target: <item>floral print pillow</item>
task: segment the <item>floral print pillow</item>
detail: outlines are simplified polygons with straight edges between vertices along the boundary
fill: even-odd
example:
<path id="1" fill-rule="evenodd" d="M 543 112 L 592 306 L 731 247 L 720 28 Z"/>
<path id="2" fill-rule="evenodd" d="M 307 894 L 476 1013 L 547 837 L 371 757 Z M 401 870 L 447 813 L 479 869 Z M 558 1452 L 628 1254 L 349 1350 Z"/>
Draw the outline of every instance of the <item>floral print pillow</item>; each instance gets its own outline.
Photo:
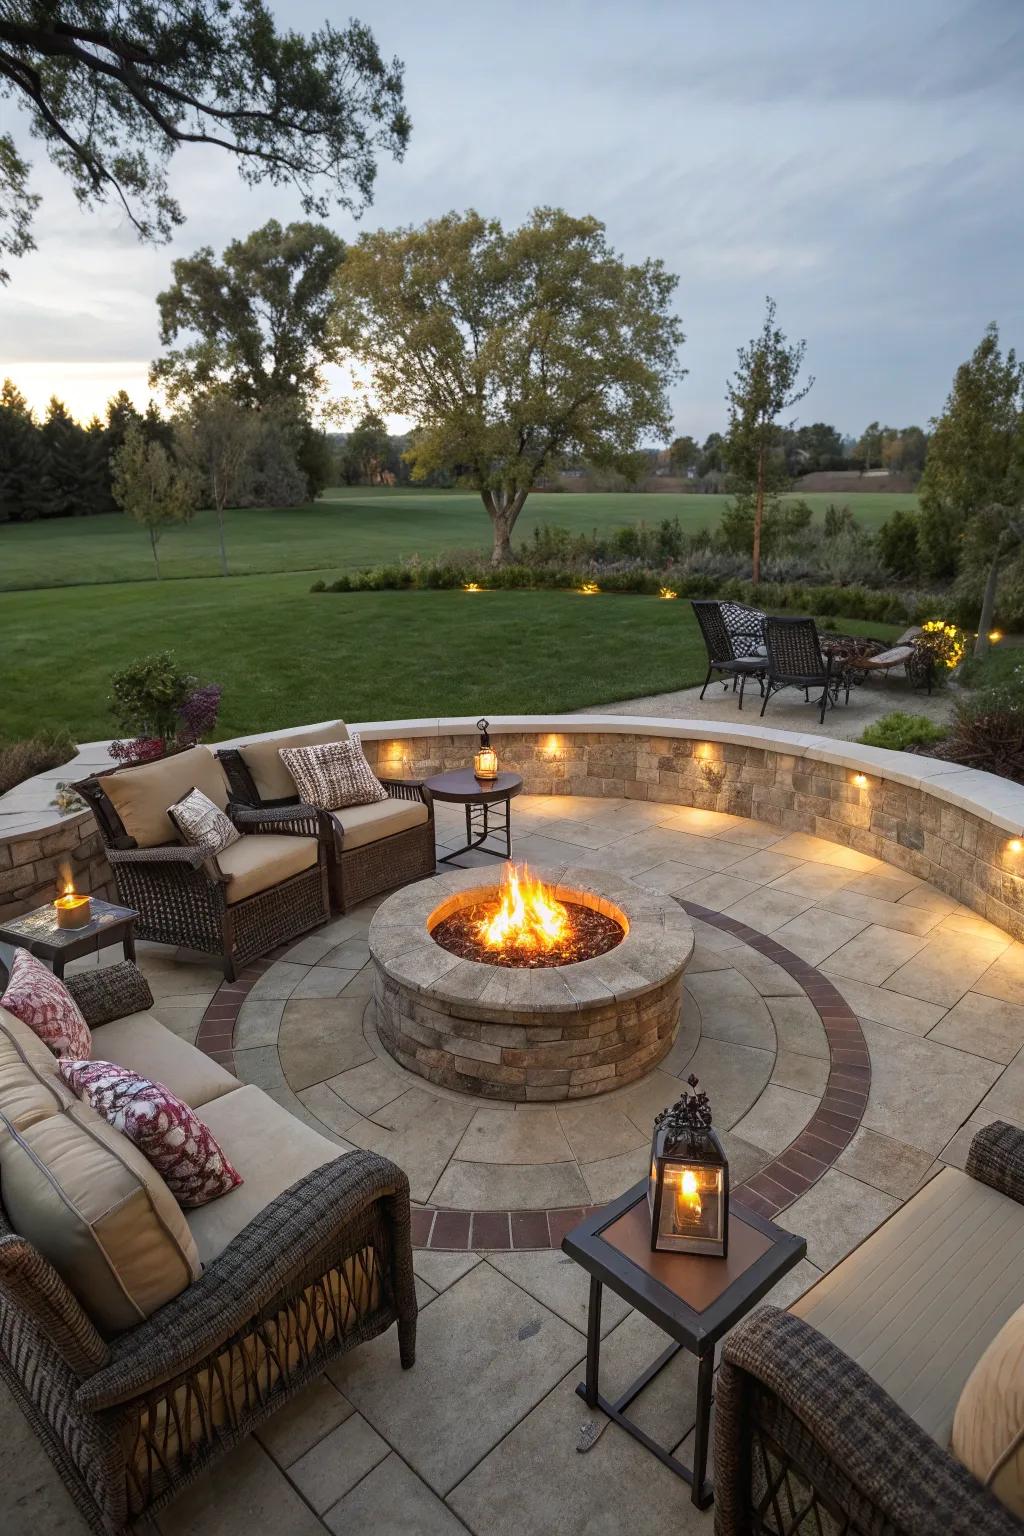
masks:
<path id="1" fill-rule="evenodd" d="M 0 1000 L 0 1004 L 30 1028 L 59 1057 L 87 1058 L 91 1050 L 91 1034 L 85 1019 L 66 986 L 39 960 L 22 947 L 14 951 L 7 988 Z"/>

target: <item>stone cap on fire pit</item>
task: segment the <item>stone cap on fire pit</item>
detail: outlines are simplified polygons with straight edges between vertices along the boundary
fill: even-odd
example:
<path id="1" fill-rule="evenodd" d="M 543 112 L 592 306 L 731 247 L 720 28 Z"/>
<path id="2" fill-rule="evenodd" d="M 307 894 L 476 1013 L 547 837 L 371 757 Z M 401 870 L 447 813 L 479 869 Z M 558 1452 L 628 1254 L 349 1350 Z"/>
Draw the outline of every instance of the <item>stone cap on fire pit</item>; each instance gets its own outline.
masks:
<path id="1" fill-rule="evenodd" d="M 379 968 L 406 991 L 430 997 L 431 1007 L 452 1010 L 471 1005 L 474 1017 L 508 1018 L 510 1013 L 523 1014 L 526 1022 L 537 1015 L 563 1014 L 641 996 L 683 970 L 693 952 L 694 936 L 690 919 L 670 897 L 644 889 L 624 877 L 568 864 L 530 868 L 560 899 L 580 901 L 624 923 L 625 938 L 607 953 L 574 963 L 540 969 L 506 967 L 459 957 L 438 945 L 430 929 L 472 893 L 497 891 L 501 873 L 477 868 L 455 871 L 406 887 L 389 897 L 376 912 L 369 930 L 369 948 Z"/>

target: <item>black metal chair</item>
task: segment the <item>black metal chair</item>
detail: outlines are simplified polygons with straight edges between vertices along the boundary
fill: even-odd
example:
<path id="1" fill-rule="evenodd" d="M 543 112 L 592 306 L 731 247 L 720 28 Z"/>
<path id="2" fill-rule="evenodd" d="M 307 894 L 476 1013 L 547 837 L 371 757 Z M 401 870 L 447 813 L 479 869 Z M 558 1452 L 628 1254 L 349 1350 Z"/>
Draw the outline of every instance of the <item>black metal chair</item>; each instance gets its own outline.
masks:
<path id="1" fill-rule="evenodd" d="M 760 684 L 766 668 L 766 655 L 746 655 L 739 652 L 735 638 L 723 612 L 726 605 L 714 600 L 690 600 L 700 628 L 708 657 L 708 671 L 699 697 L 703 699 L 708 685 L 715 673 L 723 674 L 723 686 L 728 687 L 727 679 L 731 676 L 733 691 L 739 678 L 739 706 L 741 710 L 746 677 L 755 676 Z M 751 614 L 755 610 L 744 610 Z"/>
<path id="2" fill-rule="evenodd" d="M 838 702 L 839 691 L 845 688 L 845 700 L 849 702 L 850 680 L 849 668 L 831 655 L 823 656 L 820 637 L 813 618 L 782 618 L 769 616 L 765 618 L 763 626 L 767 658 L 762 664 L 765 672 L 761 717 L 773 694 L 787 687 L 802 688 L 808 701 L 811 689 L 821 689 L 819 704 L 819 723 L 823 723 L 827 707 Z"/>

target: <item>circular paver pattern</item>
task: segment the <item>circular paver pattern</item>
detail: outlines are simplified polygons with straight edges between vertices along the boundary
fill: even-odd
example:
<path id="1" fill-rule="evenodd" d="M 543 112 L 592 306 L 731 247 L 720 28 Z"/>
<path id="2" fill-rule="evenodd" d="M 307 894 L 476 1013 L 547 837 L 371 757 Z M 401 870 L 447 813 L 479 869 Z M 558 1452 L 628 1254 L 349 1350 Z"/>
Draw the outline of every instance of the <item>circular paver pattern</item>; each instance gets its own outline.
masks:
<path id="1" fill-rule="evenodd" d="M 577 1101 L 619 1090 L 651 1070 L 672 1050 L 679 1024 L 683 973 L 695 947 L 691 920 L 672 898 L 610 873 L 563 864 L 531 868 L 557 898 L 589 906 L 618 921 L 626 933 L 615 949 L 578 963 L 536 969 L 513 968 L 462 958 L 441 947 L 431 934 L 439 921 L 498 892 L 499 873 L 468 868 L 416 883 L 388 896 L 373 915 L 367 938 L 375 969 L 376 1026 L 379 1038 L 396 1061 L 433 1084 L 505 1102 Z"/>

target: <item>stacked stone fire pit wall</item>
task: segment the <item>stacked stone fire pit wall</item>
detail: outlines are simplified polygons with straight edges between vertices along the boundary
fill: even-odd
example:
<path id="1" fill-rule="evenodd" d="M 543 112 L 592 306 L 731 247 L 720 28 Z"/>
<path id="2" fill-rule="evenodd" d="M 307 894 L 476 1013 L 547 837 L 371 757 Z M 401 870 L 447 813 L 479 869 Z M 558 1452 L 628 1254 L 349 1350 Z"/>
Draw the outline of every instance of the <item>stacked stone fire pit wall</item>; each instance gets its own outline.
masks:
<path id="1" fill-rule="evenodd" d="M 57 893 L 57 883 L 63 869 L 67 868 L 77 889 L 108 900 L 115 900 L 113 877 L 91 814 L 78 814 L 55 826 L 0 836 L 0 922 L 19 915 L 52 900 Z"/>

